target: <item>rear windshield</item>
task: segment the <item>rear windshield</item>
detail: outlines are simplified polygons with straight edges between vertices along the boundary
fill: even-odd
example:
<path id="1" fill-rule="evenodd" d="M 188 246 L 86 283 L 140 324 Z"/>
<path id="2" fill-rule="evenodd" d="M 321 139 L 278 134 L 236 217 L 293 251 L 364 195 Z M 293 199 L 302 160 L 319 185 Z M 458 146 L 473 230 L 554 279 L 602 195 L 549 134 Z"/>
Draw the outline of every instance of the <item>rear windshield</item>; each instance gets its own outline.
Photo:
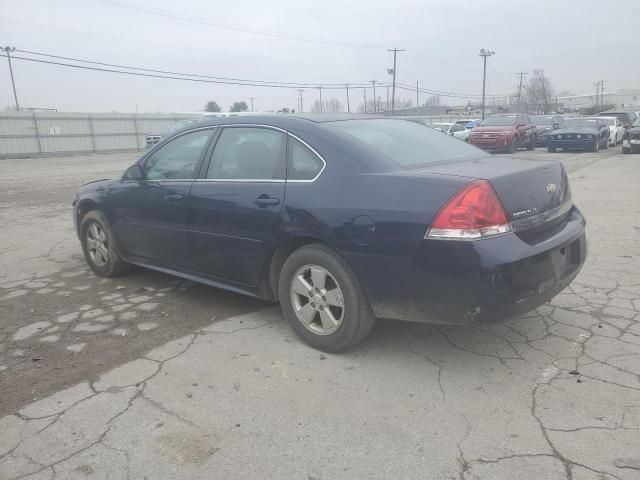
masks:
<path id="1" fill-rule="evenodd" d="M 552 125 L 552 123 L 553 117 L 549 116 L 535 116 L 531 117 L 532 121 L 535 125 Z"/>
<path id="2" fill-rule="evenodd" d="M 564 125 L 565 128 L 571 128 L 580 127 L 593 128 L 598 129 L 598 120 L 592 119 L 572 118 L 574 119 L 569 119 L 565 120 Z"/>
<path id="3" fill-rule="evenodd" d="M 600 119 L 602 122 L 609 126 L 614 126 L 615 124 L 615 120 L 616 119 L 603 117 L 603 118 Z"/>
<path id="4" fill-rule="evenodd" d="M 480 123 L 480 126 L 507 126 L 514 125 L 516 121 L 516 115 L 504 116 L 491 116 L 487 118 Z"/>
<path id="5" fill-rule="evenodd" d="M 462 141 L 426 126 L 403 120 L 373 119 L 369 120 L 350 120 L 325 123 L 328 129 L 345 134 L 386 156 L 402 167 L 408 169 L 424 165 L 446 163 L 485 156 L 484 152 Z"/>

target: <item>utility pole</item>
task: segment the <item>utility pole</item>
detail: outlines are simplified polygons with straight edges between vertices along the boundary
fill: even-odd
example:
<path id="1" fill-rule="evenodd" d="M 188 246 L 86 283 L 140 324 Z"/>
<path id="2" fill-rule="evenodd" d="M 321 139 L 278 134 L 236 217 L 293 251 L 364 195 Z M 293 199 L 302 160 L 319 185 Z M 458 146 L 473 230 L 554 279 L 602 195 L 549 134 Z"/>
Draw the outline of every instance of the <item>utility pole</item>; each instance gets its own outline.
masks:
<path id="1" fill-rule="evenodd" d="M 480 50 L 479 56 L 483 57 L 483 78 L 482 101 L 482 121 L 485 117 L 485 107 L 486 85 L 486 67 L 487 57 L 494 55 L 496 51 L 485 50 L 484 48 Z"/>
<path id="2" fill-rule="evenodd" d="M 601 80 L 601 97 L 600 95 L 601 103 L 601 109 L 599 110 L 603 111 L 604 109 L 604 86 L 605 80 Z"/>
<path id="3" fill-rule="evenodd" d="M 367 103 L 366 92 L 366 88 L 363 88 L 364 104 L 364 113 L 367 113 Z"/>
<path id="4" fill-rule="evenodd" d="M 346 86 L 346 90 L 347 104 L 347 108 L 349 114 L 350 112 L 350 106 L 349 89 L 349 85 L 347 82 Z"/>
<path id="5" fill-rule="evenodd" d="M 600 113 L 599 112 L 599 97 L 600 85 L 601 81 L 599 81 L 595 84 L 596 90 L 595 99 L 594 114 Z"/>
<path id="6" fill-rule="evenodd" d="M 13 89 L 14 97 L 15 102 L 17 111 L 20 111 L 16 90 L 15 84 L 10 55 L 11 52 L 15 51 L 15 47 L 4 46 L 6 47 L 0 47 L 0 51 L 6 53 L 10 74 Z"/>
<path id="7" fill-rule="evenodd" d="M 522 92 L 523 78 L 528 73 L 526 72 L 518 72 L 517 74 L 520 78 L 518 92 L 518 105 L 517 103 L 518 113 L 522 112 L 521 111 L 521 96 Z"/>
<path id="8" fill-rule="evenodd" d="M 375 86 L 376 84 L 376 80 L 371 80 L 371 82 L 373 86 L 373 91 L 374 109 L 374 114 L 378 114 L 378 109 L 376 103 L 376 91 Z"/>
<path id="9" fill-rule="evenodd" d="M 323 110 L 322 92 L 322 87 L 323 86 L 320 86 L 318 87 L 319 91 L 319 97 L 320 111 L 322 114 Z"/>
<path id="10" fill-rule="evenodd" d="M 392 95 L 391 100 L 391 115 L 393 115 L 395 110 L 395 95 L 396 77 L 397 63 L 396 61 L 397 53 L 405 50 L 401 49 L 398 49 L 394 47 L 393 49 L 388 49 L 388 52 L 393 52 L 393 69 L 391 70 L 388 69 L 388 73 L 393 75 Z"/>
<path id="11" fill-rule="evenodd" d="M 298 89 L 299 95 L 299 112 L 303 113 L 303 93 L 304 89 Z"/>
<path id="12" fill-rule="evenodd" d="M 386 107 L 387 115 L 390 110 L 389 95 L 389 85 L 387 85 L 386 88 Z"/>
<path id="13" fill-rule="evenodd" d="M 416 115 L 418 112 L 417 108 L 419 107 L 419 84 L 417 80 L 416 83 Z"/>
<path id="14" fill-rule="evenodd" d="M 254 103 L 255 97 L 249 97 L 251 105 L 251 112 L 255 111 L 254 110 Z"/>

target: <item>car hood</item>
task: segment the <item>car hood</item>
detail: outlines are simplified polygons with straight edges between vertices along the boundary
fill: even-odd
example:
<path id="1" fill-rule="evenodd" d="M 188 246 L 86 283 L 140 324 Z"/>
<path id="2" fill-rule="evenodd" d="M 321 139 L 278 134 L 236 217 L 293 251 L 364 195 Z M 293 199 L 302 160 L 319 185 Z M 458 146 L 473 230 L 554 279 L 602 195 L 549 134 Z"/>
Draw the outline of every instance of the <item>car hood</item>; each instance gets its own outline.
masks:
<path id="1" fill-rule="evenodd" d="M 551 127 L 547 126 L 537 126 L 536 129 L 536 133 L 541 134 L 546 134 L 550 133 L 553 129 Z"/>
<path id="2" fill-rule="evenodd" d="M 472 132 L 475 133 L 493 132 L 500 131 L 513 131 L 515 127 L 509 126 L 477 126 L 473 128 Z"/>
<path id="3" fill-rule="evenodd" d="M 640 134 L 640 126 L 638 127 L 633 127 L 626 130 L 627 133 L 632 134 Z"/>
<path id="4" fill-rule="evenodd" d="M 554 131 L 554 134 L 598 134 L 599 130 L 594 128 L 586 127 L 570 127 L 566 128 L 561 128 Z"/>

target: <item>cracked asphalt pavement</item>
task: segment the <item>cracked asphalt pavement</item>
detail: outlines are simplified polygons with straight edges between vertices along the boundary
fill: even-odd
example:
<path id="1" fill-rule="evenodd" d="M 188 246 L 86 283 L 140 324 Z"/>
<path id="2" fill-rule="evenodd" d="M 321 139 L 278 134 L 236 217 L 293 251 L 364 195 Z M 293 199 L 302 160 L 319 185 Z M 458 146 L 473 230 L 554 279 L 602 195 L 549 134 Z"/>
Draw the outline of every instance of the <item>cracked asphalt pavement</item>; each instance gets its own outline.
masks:
<path id="1" fill-rule="evenodd" d="M 266 479 L 400 478 L 405 479 L 562 479 L 583 480 L 640 479 L 640 158 L 611 149 L 592 154 L 521 152 L 522 157 L 560 159 L 568 168 L 574 199 L 588 219 L 589 257 L 576 282 L 545 306 L 504 323 L 480 327 L 445 327 L 380 320 L 365 342 L 343 355 L 320 354 L 299 342 L 274 305 L 140 269 L 118 279 L 97 279 L 85 265 L 71 224 L 70 205 L 76 187 L 84 181 L 118 174 L 133 161 L 131 153 L 0 161 L 0 479 Z"/>

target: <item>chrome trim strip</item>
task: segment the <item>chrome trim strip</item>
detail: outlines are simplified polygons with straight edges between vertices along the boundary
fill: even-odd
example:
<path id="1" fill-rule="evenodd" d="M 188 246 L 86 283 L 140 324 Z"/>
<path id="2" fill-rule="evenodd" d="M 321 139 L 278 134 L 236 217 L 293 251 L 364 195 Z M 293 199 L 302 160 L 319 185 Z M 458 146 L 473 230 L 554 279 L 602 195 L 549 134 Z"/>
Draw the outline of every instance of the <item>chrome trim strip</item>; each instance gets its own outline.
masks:
<path id="1" fill-rule="evenodd" d="M 312 183 L 316 181 L 326 168 L 327 162 L 313 147 L 296 135 L 282 128 L 270 125 L 262 124 L 225 123 L 194 128 L 183 132 L 171 138 L 173 139 L 192 132 L 221 127 L 241 128 L 245 127 L 250 128 L 266 128 L 282 132 L 295 139 L 301 143 L 320 159 L 323 165 L 319 172 L 313 179 L 305 180 L 269 179 L 199 179 L 201 178 L 191 179 L 161 180 L 152 180 L 157 182 L 174 181 L 218 182 L 234 182 L 257 183 Z M 139 164 L 144 162 L 151 152 L 149 150 L 137 163 Z M 157 142 L 153 147 L 161 142 Z"/>
<path id="2" fill-rule="evenodd" d="M 570 211 L 574 206 L 570 198 L 568 201 L 561 205 L 552 209 L 533 216 L 521 219 L 515 220 L 511 222 L 512 231 L 516 233 L 522 231 L 538 226 L 562 216 Z"/>
<path id="3" fill-rule="evenodd" d="M 197 178 L 199 179 L 195 179 L 195 182 L 202 183 L 222 183 L 232 182 L 255 183 L 286 183 L 285 179 L 203 179 Z"/>

